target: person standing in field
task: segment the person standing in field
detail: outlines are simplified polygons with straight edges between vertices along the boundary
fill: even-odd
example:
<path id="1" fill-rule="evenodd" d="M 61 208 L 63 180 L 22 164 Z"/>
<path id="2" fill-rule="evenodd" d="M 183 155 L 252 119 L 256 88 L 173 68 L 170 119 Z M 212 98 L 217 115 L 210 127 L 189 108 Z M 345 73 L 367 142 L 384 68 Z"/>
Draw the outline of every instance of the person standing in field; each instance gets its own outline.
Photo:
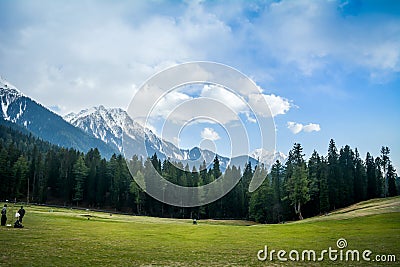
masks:
<path id="1" fill-rule="evenodd" d="M 22 205 L 21 208 L 18 210 L 19 216 L 20 214 L 19 218 L 19 222 L 22 223 L 22 220 L 25 214 L 25 211 Z"/>
<path id="2" fill-rule="evenodd" d="M 4 206 L 1 211 L 1 226 L 5 226 L 6 224 L 7 218 L 6 214 L 7 210 L 7 204 L 4 204 Z"/>

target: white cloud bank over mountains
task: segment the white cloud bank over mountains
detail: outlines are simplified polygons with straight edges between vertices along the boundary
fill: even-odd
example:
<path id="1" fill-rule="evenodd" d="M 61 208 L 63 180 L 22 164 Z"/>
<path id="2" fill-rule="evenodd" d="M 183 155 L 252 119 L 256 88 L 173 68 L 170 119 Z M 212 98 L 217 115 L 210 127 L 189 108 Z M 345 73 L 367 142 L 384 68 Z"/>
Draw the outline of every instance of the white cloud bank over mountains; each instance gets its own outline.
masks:
<path id="1" fill-rule="evenodd" d="M 213 2 L 201 1 L 171 2 L 165 1 L 126 1 L 45 1 L 20 1 L 4 2 L 0 7 L 4 11 L 0 23 L 0 34 L 5 37 L 0 48 L 0 70 L 10 81 L 16 81 L 18 86 L 47 106 L 58 106 L 60 114 L 64 114 L 101 103 L 107 106 L 126 107 L 133 91 L 151 75 L 165 68 L 178 63 L 195 60 L 212 60 L 232 65 L 253 77 L 258 83 L 268 77 L 272 80 L 287 77 L 288 73 L 297 73 L 300 77 L 314 75 L 329 69 L 342 70 L 336 65 L 343 66 L 346 73 L 362 67 L 372 78 L 399 72 L 400 65 L 400 47 L 398 19 L 364 15 L 361 19 L 349 19 L 336 1 L 283 1 L 268 3 L 247 1 Z M 275 111 L 272 107 L 272 114 L 282 114 L 280 107 Z"/>
<path id="2" fill-rule="evenodd" d="M 265 110 L 265 105 L 269 105 L 270 114 L 262 113 L 255 115 L 263 117 L 273 117 L 285 114 L 291 109 L 292 105 L 291 101 L 283 97 L 272 94 L 250 94 L 247 101 L 234 93 L 220 86 L 204 84 L 198 96 L 193 96 L 184 90 L 174 90 L 167 93 L 156 103 L 152 112 L 151 116 L 167 119 L 174 121 L 184 121 L 188 118 L 196 117 L 198 110 L 193 109 L 197 98 L 206 98 L 214 101 L 204 101 L 201 107 L 197 106 L 197 108 L 201 108 L 205 110 L 209 110 L 218 107 L 219 103 L 227 108 L 228 112 L 220 114 L 221 123 L 226 123 L 238 120 L 238 114 L 246 114 L 247 120 L 252 123 L 256 123 L 253 112 Z M 147 99 L 151 99 L 152 92 L 149 92 Z M 182 105 L 190 100 L 193 104 Z M 251 111 L 250 107 L 257 109 Z"/>

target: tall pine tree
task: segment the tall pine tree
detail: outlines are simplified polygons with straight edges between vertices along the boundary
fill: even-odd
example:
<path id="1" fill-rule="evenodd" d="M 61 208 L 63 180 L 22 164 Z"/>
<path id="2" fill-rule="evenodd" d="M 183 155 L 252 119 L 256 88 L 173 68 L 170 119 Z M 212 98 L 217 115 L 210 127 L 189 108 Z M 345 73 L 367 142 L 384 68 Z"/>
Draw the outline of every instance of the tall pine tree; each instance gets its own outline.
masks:
<path id="1" fill-rule="evenodd" d="M 73 201 L 76 202 L 76 203 L 78 207 L 79 202 L 83 200 L 84 194 L 84 186 L 88 173 L 88 168 L 85 163 L 83 156 L 82 154 L 77 160 L 73 167 L 73 173 L 75 182 L 74 191 Z"/>
<path id="2" fill-rule="evenodd" d="M 297 218 L 301 220 L 303 219 L 302 211 L 301 210 L 302 206 L 310 200 L 309 186 L 309 182 L 306 164 L 304 160 L 304 154 L 302 154 L 302 149 L 301 144 L 295 143 L 293 148 L 289 154 L 286 171 L 287 179 L 285 186 L 286 190 L 286 197 L 290 202 L 290 204 L 294 209 L 295 214 L 299 217 Z"/>
<path id="3" fill-rule="evenodd" d="M 339 200 L 340 193 L 339 188 L 339 175 L 340 177 L 339 163 L 338 159 L 339 157 L 335 143 L 333 139 L 331 139 L 329 145 L 328 149 L 327 164 L 327 177 L 329 192 L 329 196 L 330 210 L 335 209 L 339 206 L 338 200 Z"/>
<path id="4" fill-rule="evenodd" d="M 367 186 L 367 198 L 369 199 L 374 198 L 379 196 L 378 193 L 378 187 L 379 183 L 378 183 L 375 163 L 374 158 L 369 154 L 371 153 L 367 152 L 366 159 L 366 166 Z"/>
<path id="5" fill-rule="evenodd" d="M 397 196 L 398 192 L 397 193 L 396 182 L 396 177 L 397 179 L 396 171 L 390 161 L 389 160 L 387 172 L 388 188 L 388 196 L 390 197 Z"/>

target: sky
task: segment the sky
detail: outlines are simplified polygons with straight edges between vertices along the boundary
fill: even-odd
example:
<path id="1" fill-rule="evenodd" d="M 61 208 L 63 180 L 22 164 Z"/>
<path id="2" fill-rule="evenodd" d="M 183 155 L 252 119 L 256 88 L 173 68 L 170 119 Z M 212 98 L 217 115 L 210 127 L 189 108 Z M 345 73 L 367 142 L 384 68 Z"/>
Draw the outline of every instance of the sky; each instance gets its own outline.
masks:
<path id="1" fill-rule="evenodd" d="M 400 90 L 400 1 L 332 1 L 160 1 L 51 1 L 1 0 L 0 5 L 0 75 L 29 96 L 61 115 L 98 105 L 127 108 L 131 100 L 147 79 L 165 68 L 192 61 L 213 61 L 231 66 L 251 78 L 256 84 L 269 105 L 276 129 L 276 149 L 287 154 L 295 142 L 301 143 L 307 158 L 315 150 L 326 156 L 329 140 L 333 137 L 339 149 L 346 144 L 358 149 L 363 159 L 368 151 L 376 158 L 382 145 L 391 148 L 391 158 L 396 168 L 400 170 L 399 110 Z M 193 142 L 212 141 L 215 146 L 226 141 L 224 129 L 213 122 L 193 126 L 192 131 L 182 130 L 182 136 L 196 136 Z M 169 95 L 171 101 L 194 97 L 189 92 L 176 90 Z M 207 93 L 206 84 L 201 90 Z M 250 126 L 252 118 L 246 118 Z"/>

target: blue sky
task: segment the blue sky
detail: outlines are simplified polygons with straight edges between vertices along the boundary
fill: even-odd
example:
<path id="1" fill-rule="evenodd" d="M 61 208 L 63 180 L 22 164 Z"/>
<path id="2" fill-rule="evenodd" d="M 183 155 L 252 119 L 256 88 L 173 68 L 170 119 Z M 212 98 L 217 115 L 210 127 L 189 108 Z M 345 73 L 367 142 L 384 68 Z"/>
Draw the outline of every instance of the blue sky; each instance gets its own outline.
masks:
<path id="1" fill-rule="evenodd" d="M 399 113 L 400 86 L 400 1 L 150 1 L 34 1 L 2 0 L 0 4 L 0 74 L 25 93 L 62 115 L 85 108 L 102 104 L 109 107 L 127 107 L 130 100 L 143 82 L 156 72 L 179 63 L 201 60 L 214 61 L 232 66 L 253 79 L 274 106 L 278 150 L 287 153 L 295 141 L 301 143 L 308 157 L 314 148 L 321 154 L 326 154 L 329 139 L 333 138 L 339 148 L 347 144 L 358 148 L 363 159 L 367 151 L 377 156 L 382 145 L 389 146 L 395 167 L 400 168 Z M 196 136 L 204 135 L 215 139 L 215 133 L 204 128 L 213 128 L 207 125 L 197 130 Z M 215 142 L 224 142 L 221 138 Z"/>

